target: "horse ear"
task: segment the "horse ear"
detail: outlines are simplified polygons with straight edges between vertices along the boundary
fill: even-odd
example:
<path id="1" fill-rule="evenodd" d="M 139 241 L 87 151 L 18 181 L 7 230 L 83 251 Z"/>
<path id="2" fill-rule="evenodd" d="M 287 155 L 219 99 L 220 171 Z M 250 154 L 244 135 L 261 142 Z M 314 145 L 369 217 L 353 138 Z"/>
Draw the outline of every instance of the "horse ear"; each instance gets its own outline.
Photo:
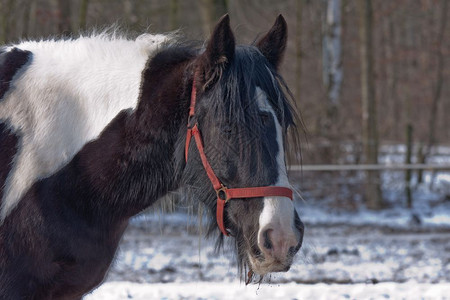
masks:
<path id="1" fill-rule="evenodd" d="M 230 27 L 230 20 L 228 14 L 225 14 L 219 21 L 215 27 L 202 58 L 202 66 L 204 74 L 205 87 L 216 81 L 220 75 L 226 64 L 233 60 L 235 49 L 235 39 Z"/>
<path id="2" fill-rule="evenodd" d="M 262 38 L 258 41 L 256 45 L 261 52 L 271 64 L 277 68 L 279 67 L 285 51 L 287 42 L 287 24 L 283 16 L 280 14 L 277 18 L 274 24 L 268 33 Z"/>

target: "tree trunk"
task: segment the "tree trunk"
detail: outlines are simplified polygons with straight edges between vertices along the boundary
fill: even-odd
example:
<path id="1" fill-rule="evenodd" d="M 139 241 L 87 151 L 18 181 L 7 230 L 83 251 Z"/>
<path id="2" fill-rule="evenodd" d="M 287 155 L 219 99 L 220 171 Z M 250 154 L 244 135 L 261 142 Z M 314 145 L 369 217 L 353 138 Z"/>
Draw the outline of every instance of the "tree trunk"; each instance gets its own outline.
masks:
<path id="1" fill-rule="evenodd" d="M 2 45 L 6 43 L 6 26 L 7 28 L 6 21 L 6 10 L 4 7 L 4 3 L 0 1 L 0 45 Z"/>
<path id="2" fill-rule="evenodd" d="M 7 0 L 5 1 L 0 1 L 0 45 L 7 43 L 12 35 L 10 33 L 12 26 L 10 26 L 10 22 L 14 17 L 15 16 L 11 16 L 11 13 L 14 2 L 13 0 Z"/>
<path id="3" fill-rule="evenodd" d="M 21 36 L 26 39 L 30 38 L 30 34 L 29 30 L 32 25 L 31 24 L 32 16 L 34 13 L 35 6 L 33 0 L 29 0 L 24 3 L 23 8 L 23 28 Z"/>
<path id="4" fill-rule="evenodd" d="M 404 108 L 406 120 L 405 129 L 405 134 L 407 150 L 406 152 L 405 163 L 410 164 L 411 163 L 413 134 L 414 130 L 413 115 L 413 101 L 415 96 L 409 87 L 401 91 L 404 96 Z M 413 49 L 415 45 L 416 35 L 415 24 L 413 16 L 409 15 L 405 15 L 403 23 L 405 28 L 404 37 L 404 45 L 406 49 Z M 405 73 L 404 77 L 405 83 L 413 84 L 414 77 L 410 75 L 418 73 L 416 69 L 417 65 L 416 57 L 411 56 L 406 58 L 406 64 L 403 69 Z M 411 184 L 412 174 L 411 170 L 405 170 L 405 184 L 406 204 L 408 208 L 411 208 L 413 200 L 411 190 Z"/>
<path id="5" fill-rule="evenodd" d="M 396 36 L 395 38 L 394 23 L 395 17 L 388 16 L 384 21 L 384 34 L 386 38 L 385 47 L 385 52 L 387 63 L 385 63 L 386 73 L 386 82 L 387 80 L 386 89 L 387 89 L 386 94 L 388 98 L 389 110 L 392 113 L 390 117 L 393 131 L 393 137 L 396 141 L 400 139 L 400 128 L 401 122 L 399 122 L 400 118 L 400 108 L 399 101 L 397 93 L 398 73 L 397 63 L 394 58 Z"/>
<path id="6" fill-rule="evenodd" d="M 443 46 L 442 46 L 444 39 L 448 13 L 448 0 L 441 0 L 441 10 L 442 14 L 440 19 L 438 35 L 436 45 L 435 55 L 437 59 L 436 74 L 436 79 L 434 87 L 433 94 L 432 103 L 430 111 L 428 127 L 428 139 L 423 155 L 420 157 L 422 158 L 421 163 L 426 163 L 427 158 L 432 154 L 432 148 L 435 144 L 436 140 L 436 125 L 438 117 L 438 107 L 441 99 L 443 83 L 444 83 L 445 58 L 443 52 Z M 422 178 L 421 169 L 418 177 Z"/>
<path id="7" fill-rule="evenodd" d="M 413 136 L 413 127 L 412 125 L 409 121 L 406 127 L 406 131 L 407 149 L 405 163 L 407 164 L 411 164 L 412 160 Z M 408 208 L 412 208 L 412 201 L 413 203 L 412 194 L 411 182 L 412 176 L 412 171 L 408 169 L 405 172 L 405 190 L 407 205 Z"/>
<path id="8" fill-rule="evenodd" d="M 59 17 L 57 21 L 58 23 L 58 33 L 64 36 L 69 36 L 73 33 L 71 21 L 71 1 L 63 0 L 58 0 L 57 3 L 58 10 L 59 14 Z"/>
<path id="9" fill-rule="evenodd" d="M 170 28 L 171 30 L 175 30 L 178 29 L 179 25 L 178 15 L 179 7 L 179 0 L 170 0 L 170 9 L 169 18 Z"/>
<path id="10" fill-rule="evenodd" d="M 302 45 L 301 41 L 302 31 L 302 23 L 303 1 L 305 0 L 297 0 L 296 21 L 296 82 L 296 100 L 298 104 L 300 100 L 301 84 L 301 78 L 302 58 Z"/>
<path id="11" fill-rule="evenodd" d="M 128 27 L 131 28 L 135 28 L 135 26 L 137 22 L 137 18 L 134 12 L 135 12 L 135 8 L 134 6 L 136 5 L 135 1 L 130 0 L 127 0 L 123 1 L 123 10 L 124 18 L 126 21 Z"/>
<path id="12" fill-rule="evenodd" d="M 339 147 L 336 143 L 337 131 L 338 107 L 343 77 L 342 66 L 342 51 L 341 35 L 342 31 L 341 12 L 342 7 L 341 0 L 323 0 L 325 15 L 323 16 L 322 29 L 322 62 L 323 68 L 322 73 L 324 86 L 326 90 L 327 100 L 325 107 L 325 111 L 326 115 L 322 131 L 329 142 L 324 151 L 323 157 L 327 160 L 327 163 L 334 163 L 337 155 L 336 151 Z"/>
<path id="13" fill-rule="evenodd" d="M 81 30 L 81 31 L 86 29 L 87 21 L 87 14 L 88 10 L 89 0 L 81 0 L 80 10 L 79 17 L 79 30 Z"/>
<path id="14" fill-rule="evenodd" d="M 203 31 L 205 36 L 208 37 L 210 34 L 215 23 L 222 16 L 227 13 L 227 0 L 202 0 L 200 3 L 200 10 L 202 17 L 203 22 L 202 23 Z"/>
<path id="15" fill-rule="evenodd" d="M 360 44 L 361 66 L 361 80 L 362 102 L 362 124 L 363 130 L 362 134 L 363 142 L 363 147 L 365 163 L 370 164 L 378 164 L 378 136 L 376 122 L 376 108 L 374 82 L 374 65 L 373 42 L 372 33 L 373 35 L 373 21 L 372 0 L 362 0 L 357 2 L 358 3 L 360 22 Z M 366 171 L 365 196 L 366 206 L 371 209 L 381 209 L 383 206 L 380 183 L 380 177 L 378 171 Z"/>
<path id="16" fill-rule="evenodd" d="M 324 0 L 326 7 L 326 14 L 324 20 L 323 29 L 324 33 L 323 38 L 323 78 L 324 84 L 327 90 L 328 101 L 330 106 L 338 107 L 339 99 L 343 77 L 341 49 L 342 49 L 341 36 L 342 29 L 341 24 L 341 0 Z"/>

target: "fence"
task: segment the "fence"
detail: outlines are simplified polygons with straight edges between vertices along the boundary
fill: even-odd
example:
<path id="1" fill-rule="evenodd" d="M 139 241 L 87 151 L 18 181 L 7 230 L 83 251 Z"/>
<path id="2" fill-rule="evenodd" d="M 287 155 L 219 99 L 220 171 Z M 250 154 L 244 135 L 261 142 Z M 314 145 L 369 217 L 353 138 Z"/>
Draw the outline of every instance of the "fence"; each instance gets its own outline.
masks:
<path id="1" fill-rule="evenodd" d="M 394 171 L 409 170 L 440 171 L 450 171 L 450 164 L 345 164 L 339 165 L 333 164 L 335 165 L 292 165 L 288 167 L 289 171 L 350 171 L 381 171 L 390 170 Z"/>

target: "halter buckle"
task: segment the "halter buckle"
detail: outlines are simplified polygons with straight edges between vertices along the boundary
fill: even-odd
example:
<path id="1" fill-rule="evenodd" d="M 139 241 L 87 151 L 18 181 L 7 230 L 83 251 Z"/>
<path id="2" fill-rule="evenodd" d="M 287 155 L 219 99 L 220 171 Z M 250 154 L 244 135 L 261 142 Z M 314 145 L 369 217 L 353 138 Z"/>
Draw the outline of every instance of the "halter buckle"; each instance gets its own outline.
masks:
<path id="1" fill-rule="evenodd" d="M 188 118 L 187 127 L 188 129 L 192 129 L 196 124 L 196 123 L 195 119 L 193 115 L 189 115 Z"/>
<path id="2" fill-rule="evenodd" d="M 221 183 L 221 188 L 217 189 L 216 192 L 218 198 L 226 203 L 231 199 L 228 193 L 227 192 L 227 187 L 226 187 L 222 184 Z"/>

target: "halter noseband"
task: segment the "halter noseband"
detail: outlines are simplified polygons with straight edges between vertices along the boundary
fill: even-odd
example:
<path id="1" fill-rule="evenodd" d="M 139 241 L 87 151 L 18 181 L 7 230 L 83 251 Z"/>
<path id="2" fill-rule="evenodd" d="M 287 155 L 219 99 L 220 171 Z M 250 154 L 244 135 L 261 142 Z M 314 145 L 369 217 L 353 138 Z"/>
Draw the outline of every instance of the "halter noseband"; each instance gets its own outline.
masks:
<path id="1" fill-rule="evenodd" d="M 196 95 L 196 85 L 195 74 L 194 76 L 191 95 L 191 100 L 189 112 L 185 150 L 185 159 L 187 163 L 190 141 L 193 136 L 203 165 L 217 195 L 217 206 L 216 217 L 218 226 L 220 230 L 225 236 L 230 236 L 224 225 L 224 211 L 225 205 L 229 200 L 237 198 L 251 198 L 269 196 L 278 196 L 287 197 L 293 200 L 293 193 L 291 189 L 286 187 L 267 186 L 261 187 L 239 188 L 228 188 L 223 184 L 221 182 L 215 174 L 205 154 L 200 131 L 196 122 L 192 127 L 191 121 L 195 113 Z"/>

